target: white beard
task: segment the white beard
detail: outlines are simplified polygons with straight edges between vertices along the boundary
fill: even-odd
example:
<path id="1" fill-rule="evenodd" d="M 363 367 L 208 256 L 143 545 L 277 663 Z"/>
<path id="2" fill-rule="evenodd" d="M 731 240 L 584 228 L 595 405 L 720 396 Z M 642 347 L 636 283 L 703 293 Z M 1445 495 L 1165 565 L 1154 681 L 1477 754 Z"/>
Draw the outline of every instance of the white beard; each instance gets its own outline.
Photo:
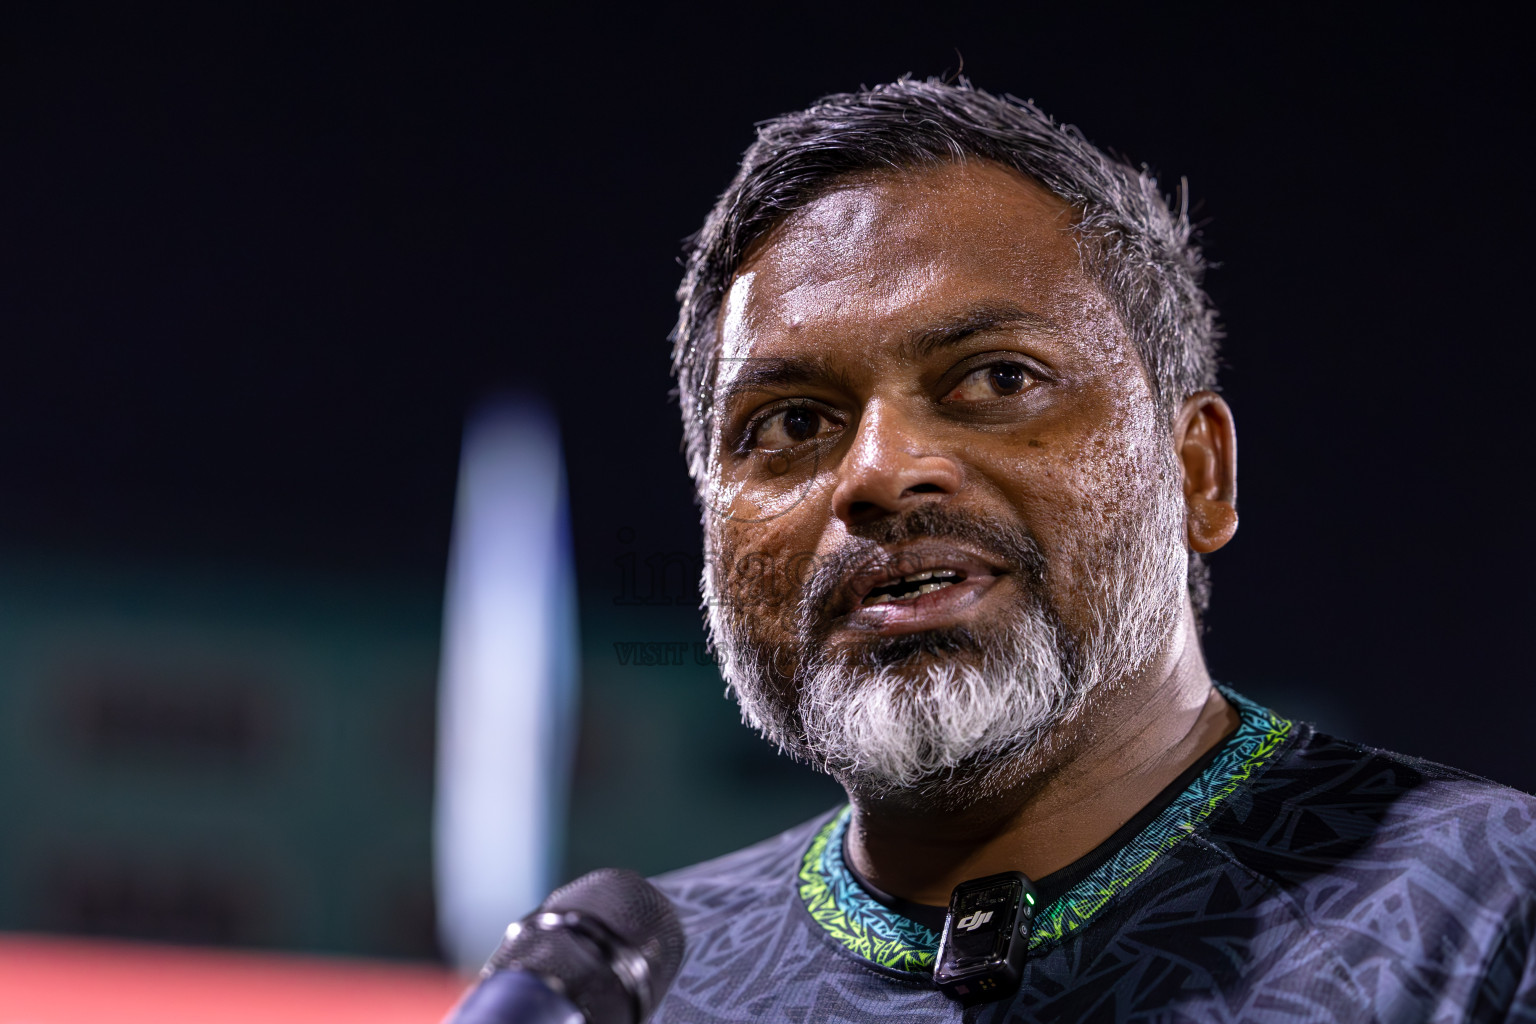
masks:
<path id="1" fill-rule="evenodd" d="M 1057 628 L 1042 615 L 1030 613 L 1012 621 L 1001 643 L 986 646 L 979 664 L 952 659 L 920 665 L 917 678 L 890 665 L 863 665 L 850 658 L 816 658 L 802 684 L 798 703 L 799 735 L 779 741 L 780 745 L 872 796 L 931 785 L 965 767 L 969 789 L 988 781 L 977 776 L 978 769 L 1035 747 L 1044 734 L 1069 715 L 1080 694 L 1060 656 Z M 763 709 L 750 706 L 744 687 L 734 684 L 745 713 L 759 719 Z"/>
<path id="2" fill-rule="evenodd" d="M 974 636 L 977 650 L 945 658 L 942 653 L 926 653 L 915 667 L 880 663 L 863 650 L 828 651 L 811 643 L 806 622 L 811 610 L 802 605 L 796 668 L 787 689 L 772 668 L 775 651 L 753 634 L 757 613 L 732 606 L 707 567 L 704 581 L 711 634 L 728 686 L 741 706 L 744 720 L 785 752 L 832 775 L 851 790 L 877 797 L 905 790 L 914 798 L 956 808 L 983 798 L 1006 784 L 1010 768 L 1039 748 L 1050 735 L 1082 712 L 1095 694 L 1113 687 L 1154 660 L 1173 633 L 1184 606 L 1188 569 L 1182 493 L 1176 489 L 1153 500 L 1151 509 L 1071 571 L 1074 579 L 1096 587 L 1086 596 L 1091 620 L 1080 636 L 1069 636 L 1041 594 L 1025 594 L 1015 617 Z M 1177 469 L 1163 478 L 1178 482 Z"/>

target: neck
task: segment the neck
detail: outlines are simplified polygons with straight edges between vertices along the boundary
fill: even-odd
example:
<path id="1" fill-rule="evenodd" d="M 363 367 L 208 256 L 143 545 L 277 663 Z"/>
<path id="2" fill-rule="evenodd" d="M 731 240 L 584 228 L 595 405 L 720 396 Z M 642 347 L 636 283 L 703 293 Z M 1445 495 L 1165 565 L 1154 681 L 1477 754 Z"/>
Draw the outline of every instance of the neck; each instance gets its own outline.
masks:
<path id="1" fill-rule="evenodd" d="M 1069 865 L 1107 839 L 1194 762 L 1237 728 L 1238 714 L 1212 686 L 1195 633 L 1193 615 L 1187 610 L 1164 652 L 1143 673 L 1097 692 L 1085 712 L 1050 736 L 1006 791 L 960 810 L 912 806 L 897 800 L 870 799 L 850 792 L 853 816 L 845 850 L 856 870 L 882 891 L 919 903 L 945 906 L 954 887 L 965 880 L 1012 869 L 1038 879 Z"/>

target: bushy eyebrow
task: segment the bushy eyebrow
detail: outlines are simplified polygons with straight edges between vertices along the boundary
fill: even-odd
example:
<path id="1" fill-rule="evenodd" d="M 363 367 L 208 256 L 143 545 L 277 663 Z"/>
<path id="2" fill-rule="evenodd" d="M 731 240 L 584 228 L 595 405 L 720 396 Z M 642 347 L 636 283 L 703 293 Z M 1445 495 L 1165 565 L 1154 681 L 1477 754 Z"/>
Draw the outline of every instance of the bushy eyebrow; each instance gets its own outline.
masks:
<path id="1" fill-rule="evenodd" d="M 718 406 L 724 410 L 746 394 L 767 393 L 815 383 L 829 384 L 847 389 L 849 384 L 845 373 L 818 359 L 757 357 L 736 360 L 722 360 L 722 371 L 733 362 L 738 365 L 726 383 L 719 385 L 715 398 Z"/>
<path id="2" fill-rule="evenodd" d="M 913 360 L 924 358 L 947 346 L 956 344 L 972 334 L 1008 327 L 1021 327 L 1054 333 L 1061 329 L 1058 323 L 1045 315 L 1010 304 L 998 304 L 975 307 L 957 316 L 928 325 L 913 332 L 898 347 L 898 355 L 904 359 Z"/>

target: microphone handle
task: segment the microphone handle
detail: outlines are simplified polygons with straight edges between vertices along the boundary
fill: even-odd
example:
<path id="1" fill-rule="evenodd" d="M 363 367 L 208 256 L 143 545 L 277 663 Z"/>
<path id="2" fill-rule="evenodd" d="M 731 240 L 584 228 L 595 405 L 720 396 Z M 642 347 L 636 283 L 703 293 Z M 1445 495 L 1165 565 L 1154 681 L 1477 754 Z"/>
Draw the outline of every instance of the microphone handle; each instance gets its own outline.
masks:
<path id="1" fill-rule="evenodd" d="M 586 1018 L 576 1005 L 554 990 L 535 974 L 520 970 L 503 970 L 492 974 L 470 990 L 445 1020 L 443 1024 L 586 1024 Z"/>

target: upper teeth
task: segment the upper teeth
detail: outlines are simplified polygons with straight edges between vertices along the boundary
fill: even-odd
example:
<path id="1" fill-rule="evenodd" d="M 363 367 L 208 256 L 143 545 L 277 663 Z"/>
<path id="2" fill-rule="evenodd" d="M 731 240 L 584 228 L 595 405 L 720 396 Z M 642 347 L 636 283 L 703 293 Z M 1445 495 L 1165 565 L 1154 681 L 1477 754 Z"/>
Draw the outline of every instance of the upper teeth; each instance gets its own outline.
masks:
<path id="1" fill-rule="evenodd" d="M 952 579 L 959 574 L 954 570 L 940 569 L 914 573 L 902 578 L 901 582 L 911 583 L 924 581 L 934 577 L 942 577 L 946 579 Z"/>
<path id="2" fill-rule="evenodd" d="M 959 573 L 953 570 L 939 569 L 913 573 L 881 586 L 890 587 L 900 583 L 921 583 L 916 591 L 899 597 L 890 593 L 872 593 L 864 602 L 871 605 L 912 598 L 935 591 L 954 584 Z"/>

